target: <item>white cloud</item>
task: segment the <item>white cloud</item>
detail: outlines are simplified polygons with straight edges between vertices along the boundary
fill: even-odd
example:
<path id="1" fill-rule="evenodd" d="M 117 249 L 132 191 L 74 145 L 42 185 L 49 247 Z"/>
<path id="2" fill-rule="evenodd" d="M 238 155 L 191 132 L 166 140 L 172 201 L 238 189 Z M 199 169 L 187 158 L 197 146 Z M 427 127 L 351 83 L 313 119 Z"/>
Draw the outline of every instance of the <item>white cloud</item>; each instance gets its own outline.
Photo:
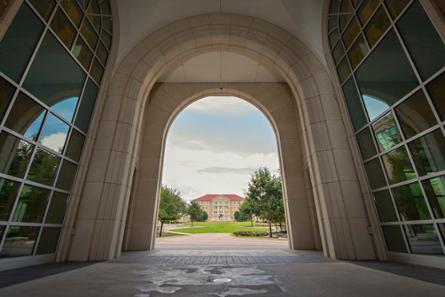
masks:
<path id="1" fill-rule="evenodd" d="M 40 141 L 43 145 L 56 151 L 60 151 L 62 149 L 65 142 L 66 137 L 66 133 L 58 132 L 56 133 L 50 134 L 42 138 Z"/>
<path id="2" fill-rule="evenodd" d="M 252 112 L 254 110 L 252 104 L 245 101 L 236 97 L 228 96 L 210 96 L 203 99 L 197 101 L 187 107 L 187 109 L 196 112 L 209 114 L 228 115 L 241 115 Z"/>

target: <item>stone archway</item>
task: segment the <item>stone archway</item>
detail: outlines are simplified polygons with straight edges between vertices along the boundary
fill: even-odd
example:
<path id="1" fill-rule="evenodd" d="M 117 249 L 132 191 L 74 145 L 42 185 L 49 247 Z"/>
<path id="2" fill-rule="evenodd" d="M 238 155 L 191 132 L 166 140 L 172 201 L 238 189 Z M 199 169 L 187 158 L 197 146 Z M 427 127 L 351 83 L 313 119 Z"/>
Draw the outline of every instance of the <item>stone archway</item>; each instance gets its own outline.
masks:
<path id="1" fill-rule="evenodd" d="M 78 212 L 70 215 L 75 217 L 75 236 L 64 236 L 62 246 L 59 250 L 59 259 L 81 260 L 103 260 L 117 257 L 121 250 L 133 172 L 137 164 L 142 140 L 141 131 L 145 120 L 143 114 L 149 95 L 158 79 L 167 69 L 185 57 L 194 55 L 217 48 L 236 52 L 253 57 L 276 69 L 286 80 L 295 102 L 295 111 L 298 115 L 302 132 L 301 138 L 304 145 L 303 156 L 307 163 L 313 184 L 315 201 L 325 255 L 339 259 L 374 259 L 375 255 L 372 237 L 369 233 L 369 222 L 346 134 L 346 130 L 333 87 L 326 69 L 309 49 L 292 35 L 278 27 L 263 20 L 246 16 L 219 13 L 190 17 L 168 25 L 150 35 L 130 52 L 116 70 L 109 88 L 99 126 L 94 133 L 98 136 L 94 141 L 91 161 L 85 179 L 75 191 L 81 193 Z M 63 234 L 71 234 L 69 227 Z"/>

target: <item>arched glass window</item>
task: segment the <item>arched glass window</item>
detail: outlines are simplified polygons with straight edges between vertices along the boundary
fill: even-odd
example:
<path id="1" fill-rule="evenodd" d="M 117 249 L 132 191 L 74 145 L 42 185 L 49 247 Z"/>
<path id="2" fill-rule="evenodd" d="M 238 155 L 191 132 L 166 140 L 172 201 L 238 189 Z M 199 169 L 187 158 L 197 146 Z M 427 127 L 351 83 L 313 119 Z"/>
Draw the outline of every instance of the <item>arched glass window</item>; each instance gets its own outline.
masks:
<path id="1" fill-rule="evenodd" d="M 112 20 L 109 0 L 26 0 L 22 4 L 0 43 L 0 230 L 0 257 L 12 257 L 55 253 L 69 200 L 70 193 L 77 171 L 92 114 L 111 46 L 112 34 Z"/>

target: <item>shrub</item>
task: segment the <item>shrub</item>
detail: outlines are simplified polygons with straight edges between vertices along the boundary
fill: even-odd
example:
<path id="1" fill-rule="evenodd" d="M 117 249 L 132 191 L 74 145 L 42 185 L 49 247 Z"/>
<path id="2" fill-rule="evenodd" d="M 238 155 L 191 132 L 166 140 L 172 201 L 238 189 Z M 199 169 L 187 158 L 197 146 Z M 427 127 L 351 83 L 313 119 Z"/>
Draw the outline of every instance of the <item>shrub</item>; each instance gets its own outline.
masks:
<path id="1" fill-rule="evenodd" d="M 264 237 L 269 235 L 269 233 L 264 231 L 237 231 L 233 233 L 233 235 L 243 237 Z"/>

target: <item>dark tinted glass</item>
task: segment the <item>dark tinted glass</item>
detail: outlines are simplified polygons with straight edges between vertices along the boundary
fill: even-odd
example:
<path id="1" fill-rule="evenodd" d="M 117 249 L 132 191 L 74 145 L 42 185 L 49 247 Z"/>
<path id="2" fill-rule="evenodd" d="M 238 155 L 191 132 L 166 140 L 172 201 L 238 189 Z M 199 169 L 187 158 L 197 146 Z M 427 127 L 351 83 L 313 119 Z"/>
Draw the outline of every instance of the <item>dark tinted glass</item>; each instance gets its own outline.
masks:
<path id="1" fill-rule="evenodd" d="M 366 108 L 371 120 L 375 118 L 386 110 L 389 106 L 393 104 L 417 86 L 418 82 L 415 76 L 403 50 L 394 32 L 391 30 L 358 69 L 357 74 L 357 80 Z"/>
<path id="2" fill-rule="evenodd" d="M 354 83 L 352 76 L 345 84 L 343 87 L 343 91 L 345 98 L 349 114 L 351 118 L 354 129 L 357 130 L 365 125 L 367 121 L 361 104 L 361 100 Z"/>
<path id="3" fill-rule="evenodd" d="M 435 131 L 413 141 L 408 144 L 409 147 L 412 153 L 412 156 L 417 169 L 419 175 L 424 175 L 435 172 L 445 169 L 445 139 L 441 130 L 435 130 Z"/>
<path id="4" fill-rule="evenodd" d="M 349 48 L 354 40 L 357 36 L 360 31 L 360 27 L 355 17 L 348 26 L 343 34 L 343 40 L 346 48 Z"/>
<path id="5" fill-rule="evenodd" d="M 76 172 L 77 166 L 74 164 L 66 160 L 64 160 L 61 168 L 56 186 L 58 188 L 70 191 Z"/>
<path id="6" fill-rule="evenodd" d="M 39 13 L 42 17 L 43 19 L 48 20 L 55 5 L 55 2 L 52 0 L 31 0 L 29 1 L 32 5 Z"/>
<path id="7" fill-rule="evenodd" d="M 421 191 L 420 185 L 416 182 L 411 184 L 398 187 L 392 189 L 393 194 L 394 198 L 401 220 L 405 221 L 418 220 L 426 220 L 431 218 L 424 198 Z"/>
<path id="8" fill-rule="evenodd" d="M 378 188 L 386 186 L 386 183 L 384 175 L 378 158 L 375 159 L 365 164 L 365 168 L 370 184 L 371 188 L 375 189 Z"/>
<path id="9" fill-rule="evenodd" d="M 401 137 L 399 131 L 392 113 L 389 113 L 382 118 L 373 125 L 373 129 L 376 137 L 379 148 L 382 152 L 388 150 L 397 144 L 401 142 Z"/>
<path id="10" fill-rule="evenodd" d="M 28 61 L 39 39 L 44 26 L 37 17 L 26 4 L 23 4 L 0 43 L 0 70 L 17 82 L 21 77 Z"/>
<path id="11" fill-rule="evenodd" d="M 51 22 L 51 27 L 64 44 L 70 49 L 73 42 L 76 35 L 76 31 L 74 27 L 70 22 L 67 17 L 62 11 L 60 7 L 56 12 Z"/>
<path id="12" fill-rule="evenodd" d="M 69 0 L 62 0 L 61 3 L 62 6 L 65 11 L 70 18 L 76 26 L 79 26 L 82 18 L 82 13 L 75 1 Z"/>
<path id="13" fill-rule="evenodd" d="M 42 222 L 48 201 L 50 191 L 41 188 L 25 185 L 22 190 L 21 194 L 13 215 L 13 220 L 17 222 L 30 222 L 37 223 Z"/>
<path id="14" fill-rule="evenodd" d="M 1 178 L 0 179 L 0 221 L 8 221 L 11 211 L 17 196 L 20 184 L 19 183 L 8 180 Z"/>
<path id="15" fill-rule="evenodd" d="M 384 164 L 388 177 L 390 183 L 392 184 L 411 179 L 416 177 L 415 173 L 410 161 L 405 147 L 400 148 L 396 149 L 383 156 L 383 160 Z"/>
<path id="16" fill-rule="evenodd" d="M 101 9 L 103 14 L 106 14 L 111 15 L 111 10 L 110 5 L 108 0 L 106 1 L 101 1 L 100 4 Z M 332 2 L 336 2 L 338 0 L 332 0 L 334 1 L 330 1 Z"/>
<path id="17" fill-rule="evenodd" d="M 37 137 L 45 115 L 45 110 L 38 104 L 23 93 L 19 93 L 10 112 L 7 120 L 5 126 L 23 135 L 28 138 L 35 140 Z"/>
<path id="18" fill-rule="evenodd" d="M 81 33 L 84 38 L 86 41 L 90 46 L 93 50 L 95 48 L 98 38 L 98 37 L 90 23 L 86 20 L 88 19 L 84 19 L 84 20 L 81 27 Z"/>
<path id="19" fill-rule="evenodd" d="M 90 50 L 86 44 L 80 36 L 77 37 L 76 43 L 72 50 L 73 55 L 74 55 L 81 64 L 88 70 L 93 56 L 92 52 Z"/>
<path id="20" fill-rule="evenodd" d="M 364 160 L 365 160 L 373 156 L 377 153 L 375 147 L 374 142 L 373 142 L 371 133 L 367 127 L 366 129 L 361 132 L 357 134 L 357 138 L 360 149 L 363 159 Z"/>
<path id="21" fill-rule="evenodd" d="M 98 89 L 92 81 L 88 80 L 80 105 L 79 110 L 76 117 L 75 123 L 77 127 L 86 132 L 89 126 L 90 120 L 95 104 L 96 96 L 97 98 Z"/>
<path id="22" fill-rule="evenodd" d="M 111 39 L 111 35 L 106 32 L 107 31 L 102 30 L 101 34 L 101 38 L 103 41 L 105 45 L 108 49 L 110 49 L 112 41 Z M 336 39 L 335 42 L 338 41 L 339 37 L 339 34 L 337 29 L 336 31 L 336 35 L 334 39 Z M 330 36 L 330 43 L 331 41 L 331 34 Z M 333 44 L 333 42 L 331 46 L 335 45 Z"/>
<path id="23" fill-rule="evenodd" d="M 34 60 L 24 83 L 25 88 L 37 97 L 69 120 L 71 120 L 85 80 L 85 74 L 77 64 L 55 38 L 48 32 L 45 37 L 41 46 Z"/>
<path id="24" fill-rule="evenodd" d="M 65 145 L 66 140 L 69 129 L 69 126 L 58 118 L 51 114 L 49 114 L 46 121 L 40 137 L 38 141 L 45 146 L 57 152 L 61 153 Z"/>
<path id="25" fill-rule="evenodd" d="M 425 79 L 429 77 L 440 69 L 445 65 L 445 45 L 426 14 L 419 1 L 415 1 L 398 22 L 397 24 L 400 32 L 422 77 Z"/>
<path id="26" fill-rule="evenodd" d="M 368 51 L 368 47 L 364 39 L 362 34 L 361 33 L 355 42 L 352 46 L 348 53 L 349 59 L 350 57 L 351 64 L 353 68 L 356 68 L 358 65 L 363 59 L 367 53 Z"/>
<path id="27" fill-rule="evenodd" d="M 69 195 L 58 192 L 54 192 L 51 200 L 50 205 L 45 221 L 46 224 L 62 224 L 63 222 L 64 217 L 68 202 L 68 196 Z"/>
<path id="28" fill-rule="evenodd" d="M 108 32 L 112 32 L 113 31 L 112 28 L 112 21 L 111 17 L 108 17 L 104 16 L 103 18 L 102 16 L 103 26 Z"/>
<path id="29" fill-rule="evenodd" d="M 55 253 L 57 246 L 61 228 L 53 227 L 44 227 L 41 234 L 36 252 L 36 254 L 50 254 Z"/>
<path id="30" fill-rule="evenodd" d="M 390 25 L 390 21 L 383 7 L 380 7 L 376 13 L 372 18 L 366 28 L 365 31 L 366 36 L 371 47 L 373 47 L 377 42 L 383 35 L 389 27 Z"/>
<path id="31" fill-rule="evenodd" d="M 391 14 L 394 19 L 398 17 L 398 16 L 406 6 L 411 0 L 385 0 L 385 2 Z"/>
<path id="32" fill-rule="evenodd" d="M 329 43 L 332 49 L 336 44 L 340 37 L 339 31 L 340 30 L 336 29 L 334 31 L 329 34 Z M 107 47 L 109 48 L 107 40 L 108 36 L 108 35 L 103 29 L 101 33 L 101 38 L 104 42 Z"/>
<path id="33" fill-rule="evenodd" d="M 344 55 L 344 48 L 342 43 L 338 43 L 334 50 L 333 51 L 333 55 L 335 63 L 335 64 L 339 64 L 338 63 Z"/>
<path id="34" fill-rule="evenodd" d="M 73 129 L 71 133 L 67 148 L 65 155 L 70 158 L 76 161 L 79 161 L 81 154 L 85 138 L 82 134 Z"/>
<path id="35" fill-rule="evenodd" d="M 380 4 L 380 0 L 366 0 L 368 1 L 363 1 L 363 2 L 358 11 L 358 14 L 362 24 L 365 24 L 371 16 L 375 10 L 378 5 Z"/>
<path id="36" fill-rule="evenodd" d="M 390 194 L 388 190 L 378 192 L 374 193 L 375 201 L 375 202 L 379 216 L 381 222 L 391 222 L 398 221 L 392 200 Z"/>
<path id="37" fill-rule="evenodd" d="M 103 66 L 104 65 L 105 65 L 107 60 L 108 54 L 108 53 L 104 46 L 103 46 L 101 42 L 98 46 L 96 53 L 100 60 Z"/>
<path id="38" fill-rule="evenodd" d="M 0 76 L 0 123 L 5 113 L 11 99 L 14 93 L 15 89 L 12 85 L 2 78 Z"/>
<path id="39" fill-rule="evenodd" d="M 37 149 L 36 153 L 32 162 L 27 178 L 29 180 L 51 186 L 53 184 L 58 164 L 59 164 L 60 158 L 55 155 L 45 151 L 41 149 Z"/>
<path id="40" fill-rule="evenodd" d="M 382 229 L 385 239 L 388 250 L 394 252 L 401 252 L 406 253 L 407 249 L 404 240 L 400 227 L 401 226 L 382 226 Z"/>
<path id="41" fill-rule="evenodd" d="M 90 72 L 90 73 L 95 81 L 99 84 L 101 83 L 101 81 L 103 74 L 104 69 L 103 68 L 100 64 L 97 59 L 94 59 Z"/>
<path id="42" fill-rule="evenodd" d="M 428 85 L 427 88 L 433 101 L 436 108 L 442 120 L 445 120 L 445 72 L 444 72 Z"/>
<path id="43" fill-rule="evenodd" d="M 430 106 L 422 90 L 420 90 L 405 101 L 396 108 L 396 112 L 399 122 L 404 133 L 407 139 L 419 133 L 436 124 L 437 123 L 433 114 Z"/>
<path id="44" fill-rule="evenodd" d="M 436 218 L 445 218 L 445 176 L 441 176 L 427 180 L 422 182 L 425 192 L 433 213 Z"/>
<path id="45" fill-rule="evenodd" d="M 14 136 L 10 134 L 5 132 L 0 132 L 0 172 L 16 177 L 23 178 L 28 164 L 32 154 L 33 149 L 33 145 Z"/>
<path id="46" fill-rule="evenodd" d="M 405 230 L 407 237 L 412 253 L 417 254 L 428 254 L 443 255 L 443 251 L 441 245 L 439 241 L 438 235 L 433 224 L 426 224 L 424 225 L 405 225 Z"/>
<path id="47" fill-rule="evenodd" d="M 38 234 L 40 227 L 11 226 L 8 230 L 6 236 L 3 248 L 0 252 L 0 257 L 9 257 L 28 256 L 33 253 L 34 247 Z"/>
<path id="48" fill-rule="evenodd" d="M 351 74 L 351 70 L 346 57 L 344 57 L 342 61 L 340 63 L 337 68 L 338 74 L 340 78 L 341 82 L 344 82 L 347 77 Z"/>

